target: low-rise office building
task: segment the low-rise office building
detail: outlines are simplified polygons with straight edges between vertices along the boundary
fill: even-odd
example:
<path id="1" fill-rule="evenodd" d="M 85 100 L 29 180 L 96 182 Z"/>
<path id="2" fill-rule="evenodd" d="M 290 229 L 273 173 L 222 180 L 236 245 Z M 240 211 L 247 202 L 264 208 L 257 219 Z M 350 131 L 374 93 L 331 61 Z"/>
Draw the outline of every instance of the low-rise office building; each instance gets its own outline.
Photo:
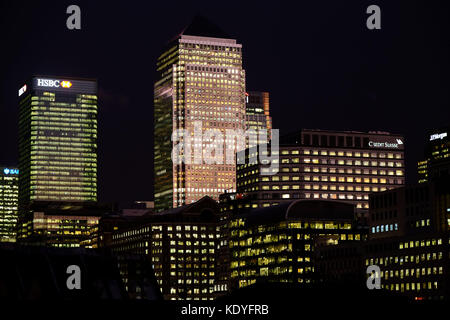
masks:
<path id="1" fill-rule="evenodd" d="M 170 210 L 145 216 L 146 221 L 128 228 L 122 228 L 112 233 L 111 248 L 116 255 L 135 254 L 145 255 L 150 260 L 163 295 L 167 300 L 211 300 L 228 291 L 228 246 L 226 232 L 226 225 L 219 210 L 218 203 L 209 197 L 204 197 L 197 202 Z"/>
<path id="2" fill-rule="evenodd" d="M 19 241 L 23 244 L 54 247 L 78 247 L 93 248 L 97 247 L 98 224 L 101 217 L 107 212 L 111 210 L 110 206 L 93 203 L 81 203 L 34 201 L 25 211 L 24 215 L 25 221 L 18 226 L 20 236 Z"/>
<path id="3" fill-rule="evenodd" d="M 403 186 L 405 182 L 404 147 L 404 140 L 403 136 L 382 132 L 367 132 L 312 130 L 304 129 L 297 133 L 281 137 L 279 150 L 274 150 L 277 154 L 270 155 L 275 161 L 279 161 L 279 165 L 269 167 L 261 161 L 251 162 L 252 157 L 259 156 L 259 150 L 246 149 L 245 153 L 238 154 L 237 177 L 237 193 L 250 195 L 251 200 L 249 207 L 259 208 L 291 201 L 297 199 L 308 199 L 340 201 L 345 201 L 354 204 L 362 213 L 366 213 L 369 207 L 369 194 L 373 192 L 379 192 Z"/>
<path id="4" fill-rule="evenodd" d="M 296 200 L 265 208 L 255 209 L 232 217 L 230 224 L 231 278 L 230 284 L 234 288 L 247 286 L 257 282 L 286 282 L 308 284 L 313 284 L 319 280 L 315 271 L 314 251 L 316 247 L 363 240 L 366 236 L 365 230 L 359 228 L 355 222 L 355 210 L 354 205 L 335 201 L 307 200 Z"/>
<path id="5" fill-rule="evenodd" d="M 450 253 L 449 249 L 450 245 L 449 231 L 450 221 L 450 187 L 448 179 L 442 178 L 433 181 L 373 194 L 370 195 L 369 229 L 368 240 L 357 245 L 340 245 L 333 247 L 319 248 L 316 258 L 319 262 L 321 273 L 329 275 L 325 280 L 345 286 L 349 279 L 358 279 L 359 282 L 366 281 L 368 275 L 366 271 L 368 267 L 374 265 L 380 268 L 379 278 L 380 282 L 380 289 L 388 292 L 384 294 L 393 294 L 404 297 L 410 300 L 420 300 L 431 299 L 436 300 L 449 299 L 450 295 Z M 350 266 L 360 266 L 356 268 Z"/>
<path id="6" fill-rule="evenodd" d="M 369 240 L 364 249 L 364 262 L 366 266 L 374 264 L 381 268 L 381 285 L 383 289 L 392 291 L 405 295 L 417 300 L 428 299 L 441 299 L 448 298 L 450 284 L 449 269 L 450 253 L 449 249 L 450 243 L 449 233 L 450 227 L 450 186 L 449 181 L 446 177 L 426 183 L 422 183 L 371 195 L 371 209 L 369 223 Z"/>

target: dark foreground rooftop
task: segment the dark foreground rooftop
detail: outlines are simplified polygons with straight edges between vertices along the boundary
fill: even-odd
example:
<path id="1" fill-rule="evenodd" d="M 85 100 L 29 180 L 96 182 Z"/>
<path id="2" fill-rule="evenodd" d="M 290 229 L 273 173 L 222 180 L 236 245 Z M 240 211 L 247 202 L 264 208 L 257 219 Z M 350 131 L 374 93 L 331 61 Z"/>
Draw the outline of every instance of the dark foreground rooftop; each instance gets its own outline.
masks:
<path id="1" fill-rule="evenodd" d="M 0 245 L 0 300 L 57 300 L 61 301 L 84 300 L 129 300 L 129 295 L 125 289 L 118 267 L 118 260 L 107 251 L 77 248 L 54 248 L 8 245 Z M 67 270 L 72 264 L 80 267 L 81 289 L 69 289 L 66 282 L 71 275 Z M 159 290 L 155 280 L 147 290 L 147 299 L 156 300 L 160 298 Z"/>

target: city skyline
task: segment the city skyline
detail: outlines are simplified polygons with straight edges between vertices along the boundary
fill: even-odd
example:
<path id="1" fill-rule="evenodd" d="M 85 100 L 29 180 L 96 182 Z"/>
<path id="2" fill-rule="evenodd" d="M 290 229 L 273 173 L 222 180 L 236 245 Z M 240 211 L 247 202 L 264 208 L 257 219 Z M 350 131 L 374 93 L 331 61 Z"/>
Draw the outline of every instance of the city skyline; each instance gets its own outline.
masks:
<path id="1" fill-rule="evenodd" d="M 25 29 L 40 19 L 24 19 L 24 24 L 16 27 L 4 39 L 19 51 L 17 55 L 8 54 L 3 61 L 5 65 L 0 98 L 1 119 L 9 119 L 1 128 L 2 135 L 7 137 L 0 158 L 1 163 L 14 166 L 18 161 L 15 143 L 17 136 L 12 119 L 17 118 L 17 90 L 31 74 L 53 74 L 67 76 L 95 77 L 99 79 L 100 129 L 99 161 L 104 164 L 99 167 L 99 201 L 130 201 L 140 199 L 152 200 L 153 190 L 152 163 L 152 130 L 145 130 L 153 121 L 153 109 L 150 97 L 143 99 L 150 83 L 154 82 L 153 71 L 157 56 L 166 41 L 181 31 L 199 11 L 243 44 L 247 90 L 266 91 L 270 93 L 273 128 L 280 128 L 286 133 L 303 128 L 369 130 L 382 130 L 406 135 L 406 179 L 415 182 L 417 161 L 423 158 L 423 144 L 426 130 L 443 126 L 448 118 L 448 98 L 442 94 L 447 82 L 442 76 L 448 68 L 448 61 L 443 59 L 448 51 L 448 45 L 440 39 L 445 35 L 439 33 L 429 39 L 422 36 L 441 26 L 445 27 L 446 21 L 437 19 L 437 26 L 419 23 L 408 13 L 423 14 L 423 19 L 429 19 L 432 14 L 444 14 L 417 3 L 402 11 L 397 5 L 381 3 L 387 10 L 397 12 L 396 20 L 387 14 L 383 21 L 385 27 L 378 34 L 369 32 L 364 25 L 363 5 L 355 7 L 333 4 L 325 7 L 327 17 L 317 18 L 318 7 L 312 4 L 304 4 L 300 25 L 296 29 L 290 19 L 280 19 L 280 7 L 247 6 L 246 14 L 231 14 L 236 18 L 230 23 L 230 8 L 218 13 L 210 6 L 199 4 L 176 12 L 180 19 L 155 18 L 152 22 L 161 31 L 149 45 L 141 45 L 142 53 L 133 49 L 132 56 L 121 49 L 130 66 L 144 65 L 144 72 L 131 72 L 132 68 L 118 66 L 115 73 L 105 69 L 119 56 L 115 54 L 104 55 L 100 45 L 88 55 L 75 48 L 81 43 L 94 44 L 92 33 L 104 31 L 105 24 L 122 34 L 128 30 L 126 26 L 111 25 L 98 17 L 102 10 L 81 2 L 80 7 L 88 12 L 82 30 L 77 34 L 71 33 L 62 26 L 60 31 L 56 26 L 66 17 L 52 18 L 30 31 L 38 34 L 45 29 L 60 40 L 61 49 L 59 54 L 54 54 L 43 48 L 28 59 L 29 55 L 19 40 Z M 288 68 L 289 59 L 283 59 L 283 43 L 291 43 L 300 59 Z M 55 15 L 62 8 L 31 4 L 37 17 Z M 433 54 L 433 59 L 421 59 L 424 64 L 439 64 L 439 68 L 426 68 L 420 63 L 413 74 L 407 68 L 408 62 Z M 111 16 L 118 15 L 121 10 L 130 18 L 137 13 L 121 5 L 108 8 Z M 336 45 L 335 36 L 343 41 L 344 46 L 335 54 L 326 51 Z M 418 40 L 402 28 L 405 23 L 421 35 Z M 128 19 L 130 31 L 142 25 L 139 19 Z M 120 38 L 127 47 L 142 33 L 136 31 L 131 39 Z M 109 49 L 111 37 L 107 35 L 104 39 L 94 38 Z M 15 9 L 14 3 L 5 4 L 2 14 Z M 400 117 L 407 114 L 416 121 L 403 122 Z M 344 11 L 348 17 L 347 23 L 338 18 Z M 395 44 L 398 39 L 403 39 L 404 49 Z M 396 52 L 387 58 L 379 52 Z M 302 36 L 300 43 L 293 40 L 297 34 Z M 428 112 L 417 112 L 419 105 Z M 314 22 L 306 14 L 317 17 Z M 313 27 L 324 26 L 319 32 Z M 355 39 L 363 39 L 357 44 L 353 44 Z M 386 76 L 391 70 L 394 76 Z M 333 23 L 335 31 L 329 28 Z M 151 54 L 144 57 L 143 52 Z"/>
<path id="2" fill-rule="evenodd" d="M 276 302 L 296 309 L 312 300 L 325 304 L 343 299 L 358 304 L 370 301 L 375 306 L 423 301 L 448 301 L 450 297 L 450 94 L 450 43 L 448 39 L 450 5 L 429 5 L 425 0 L 403 3 L 300 2 L 295 9 L 284 3 L 187 2 L 150 4 L 139 2 L 118 3 L 83 1 L 72 5 L 41 2 L 22 5 L 6 0 L 0 4 L 0 36 L 5 47 L 0 63 L 0 134 L 3 138 L 0 153 L 0 254 L 1 258 L 0 299 L 26 300 L 45 299 L 73 302 L 91 298 L 107 301 L 185 301 L 169 307 L 182 315 L 268 315 L 277 318 Z M 201 302 L 212 301 L 209 307 L 195 307 Z"/>

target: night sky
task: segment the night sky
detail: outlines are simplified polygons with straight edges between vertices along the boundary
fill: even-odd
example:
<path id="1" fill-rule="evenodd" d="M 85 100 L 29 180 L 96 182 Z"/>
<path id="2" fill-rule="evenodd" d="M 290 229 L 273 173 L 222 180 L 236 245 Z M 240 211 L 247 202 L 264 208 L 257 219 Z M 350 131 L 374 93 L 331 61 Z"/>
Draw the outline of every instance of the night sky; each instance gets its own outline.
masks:
<path id="1" fill-rule="evenodd" d="M 450 13 L 448 1 L 296 1 L 296 7 L 277 1 L 205 1 L 201 2 L 151 1 L 0 1 L 0 133 L 2 144 L 0 150 L 0 164 L 13 165 L 17 162 L 17 91 L 32 74 L 97 78 L 99 82 L 99 200 L 106 202 L 124 202 L 153 199 L 153 87 L 156 59 L 165 43 L 181 32 L 197 13 L 205 16 L 243 44 L 244 61 L 247 77 L 247 90 L 262 90 L 270 92 L 274 128 L 281 128 L 281 134 L 304 128 L 387 131 L 404 134 L 406 139 L 407 181 L 412 183 L 416 181 L 415 164 L 422 156 L 427 129 L 450 125 L 450 51 Z M 82 15 L 82 30 L 74 31 L 66 29 L 66 7 L 72 4 L 80 5 Z M 366 25 L 366 7 L 374 3 L 381 7 L 381 30 L 367 30 Z"/>

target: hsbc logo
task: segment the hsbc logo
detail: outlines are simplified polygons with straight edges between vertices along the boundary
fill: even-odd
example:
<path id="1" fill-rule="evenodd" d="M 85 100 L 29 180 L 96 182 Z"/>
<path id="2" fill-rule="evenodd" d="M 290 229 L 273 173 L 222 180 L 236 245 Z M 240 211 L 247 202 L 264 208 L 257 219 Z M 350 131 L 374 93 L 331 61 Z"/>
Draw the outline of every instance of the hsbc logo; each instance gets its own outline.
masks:
<path id="1" fill-rule="evenodd" d="M 41 87 L 46 87 L 61 88 L 59 87 L 66 88 L 70 88 L 72 85 L 73 84 L 69 81 L 64 81 L 48 79 L 37 79 L 37 85 Z"/>
<path id="2" fill-rule="evenodd" d="M 62 87 L 65 88 L 70 88 L 72 85 L 73 84 L 69 81 L 62 81 L 61 84 Z"/>

